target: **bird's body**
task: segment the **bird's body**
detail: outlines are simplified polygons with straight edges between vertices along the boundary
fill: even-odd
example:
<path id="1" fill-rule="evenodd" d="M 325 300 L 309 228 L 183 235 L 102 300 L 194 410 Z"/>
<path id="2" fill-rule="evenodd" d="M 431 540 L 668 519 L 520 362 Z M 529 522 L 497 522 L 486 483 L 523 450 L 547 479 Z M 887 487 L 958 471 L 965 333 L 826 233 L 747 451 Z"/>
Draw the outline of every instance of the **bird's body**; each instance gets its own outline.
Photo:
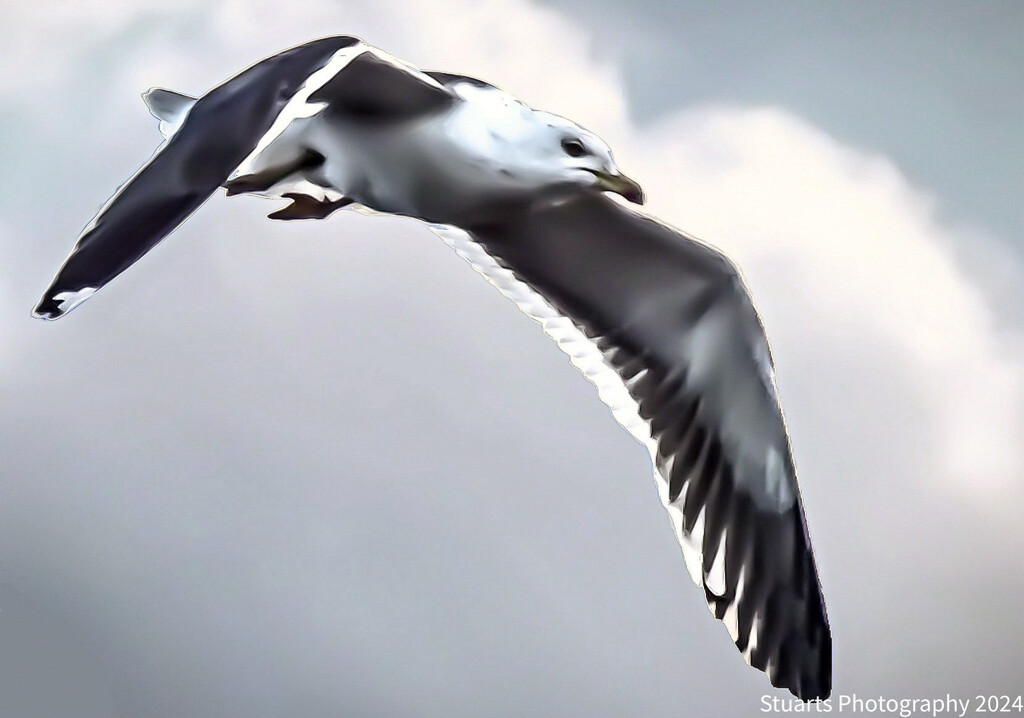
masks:
<path id="1" fill-rule="evenodd" d="M 331 113 L 322 111 L 316 98 L 328 93 L 311 89 L 297 94 L 283 110 L 280 135 L 269 132 L 263 144 L 235 172 L 240 178 L 299 163 L 308 151 L 324 159 L 320 164 L 295 170 L 267 188 L 266 195 L 279 197 L 307 193 L 312 197 L 340 195 L 374 211 L 415 217 L 432 223 L 464 226 L 486 222 L 535 200 L 539 181 L 552 190 L 573 186 L 568 179 L 552 174 L 547 161 L 564 136 L 583 138 L 596 153 L 592 169 L 614 169 L 609 149 L 597 137 L 564 118 L 532 109 L 508 93 L 474 79 L 438 73 L 417 73 L 426 88 L 434 88 L 441 99 L 428 100 L 424 109 L 382 118 L 382 112 Z M 359 45 L 351 49 L 357 61 L 398 66 L 399 61 L 378 50 Z M 594 178 L 586 173 L 585 180 L 591 184 Z"/>
<path id="2" fill-rule="evenodd" d="M 605 190 L 642 203 L 640 187 L 621 173 L 602 139 L 566 119 L 531 108 L 502 90 L 464 76 L 422 71 L 348 36 L 317 40 L 266 59 L 197 99 L 160 89 L 144 95 L 168 141 L 89 224 L 34 313 L 49 320 L 63 316 L 152 248 L 218 189 L 288 199 L 292 204 L 270 214 L 273 219 L 324 218 L 347 205 L 419 218 L 437 232 L 494 285 L 540 323 L 597 389 L 618 420 L 649 448 L 659 488 L 692 577 L 746 659 L 803 699 L 826 698 L 831 690 L 831 637 L 805 523 L 788 437 L 776 395 L 771 358 L 763 328 L 735 267 L 719 252 L 604 195 Z"/>

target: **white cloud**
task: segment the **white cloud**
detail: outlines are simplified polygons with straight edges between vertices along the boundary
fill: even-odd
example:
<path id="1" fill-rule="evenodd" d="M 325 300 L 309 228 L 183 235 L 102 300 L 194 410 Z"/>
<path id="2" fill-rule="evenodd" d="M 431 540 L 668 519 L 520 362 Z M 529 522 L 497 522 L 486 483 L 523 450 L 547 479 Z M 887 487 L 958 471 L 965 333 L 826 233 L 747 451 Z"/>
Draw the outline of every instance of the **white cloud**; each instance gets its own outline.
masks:
<path id="1" fill-rule="evenodd" d="M 714 107 L 682 112 L 632 140 L 651 194 L 651 212 L 693 232 L 725 250 L 744 268 L 755 298 L 769 317 L 769 326 L 798 341 L 815 341 L 838 353 L 855 343 L 911 370 L 923 415 L 940 419 L 942 428 L 930 453 L 936 463 L 922 474 L 943 477 L 969 495 L 998 500 L 1009 495 L 1021 474 L 1022 364 L 1010 338 L 1002 335 L 981 292 L 958 264 L 953 247 L 970 241 L 939 225 L 931 198 L 911 186 L 890 161 L 846 146 L 781 109 L 746 109 Z M 784 361 L 779 372 L 789 389 L 800 391 L 796 382 L 787 381 Z M 857 411 L 857 396 L 850 396 L 847 411 Z M 795 305 L 785 297 L 795 294 L 806 300 Z M 773 306 L 788 306 L 788 317 Z M 858 380 L 872 382 L 867 372 Z"/>

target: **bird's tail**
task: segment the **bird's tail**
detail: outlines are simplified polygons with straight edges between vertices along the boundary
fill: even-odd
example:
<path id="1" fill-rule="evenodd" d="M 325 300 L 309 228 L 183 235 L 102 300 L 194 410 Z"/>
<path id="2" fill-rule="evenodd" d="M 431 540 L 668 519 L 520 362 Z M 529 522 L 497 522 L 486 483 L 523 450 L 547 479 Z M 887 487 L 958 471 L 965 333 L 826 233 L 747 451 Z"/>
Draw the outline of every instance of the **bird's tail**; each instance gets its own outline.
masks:
<path id="1" fill-rule="evenodd" d="M 143 99 L 149 110 L 159 121 L 159 130 L 164 137 L 169 139 L 180 129 L 192 107 L 196 103 L 196 98 L 180 93 L 160 88 L 153 88 L 142 94 Z"/>

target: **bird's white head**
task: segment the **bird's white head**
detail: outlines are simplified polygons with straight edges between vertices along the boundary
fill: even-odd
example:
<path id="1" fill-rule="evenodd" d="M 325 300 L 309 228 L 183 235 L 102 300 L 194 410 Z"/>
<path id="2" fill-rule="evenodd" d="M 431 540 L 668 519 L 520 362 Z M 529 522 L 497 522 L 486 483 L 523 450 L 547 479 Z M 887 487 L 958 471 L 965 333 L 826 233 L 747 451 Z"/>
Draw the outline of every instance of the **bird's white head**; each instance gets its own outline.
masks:
<path id="1" fill-rule="evenodd" d="M 449 119 L 448 132 L 470 160 L 489 175 L 489 179 L 509 189 L 531 192 L 577 187 L 616 193 L 637 204 L 643 204 L 644 196 L 641 187 L 618 169 L 608 145 L 594 133 L 561 116 L 533 109 L 507 93 L 493 88 L 465 87 L 457 90 L 466 102 Z"/>
<path id="2" fill-rule="evenodd" d="M 545 126 L 538 131 L 538 147 L 543 157 L 543 163 L 553 183 L 557 184 L 564 179 L 570 184 L 617 193 L 629 201 L 643 205 L 644 195 L 640 186 L 618 169 L 608 145 L 597 135 L 565 118 L 546 112 L 534 111 L 535 120 Z"/>

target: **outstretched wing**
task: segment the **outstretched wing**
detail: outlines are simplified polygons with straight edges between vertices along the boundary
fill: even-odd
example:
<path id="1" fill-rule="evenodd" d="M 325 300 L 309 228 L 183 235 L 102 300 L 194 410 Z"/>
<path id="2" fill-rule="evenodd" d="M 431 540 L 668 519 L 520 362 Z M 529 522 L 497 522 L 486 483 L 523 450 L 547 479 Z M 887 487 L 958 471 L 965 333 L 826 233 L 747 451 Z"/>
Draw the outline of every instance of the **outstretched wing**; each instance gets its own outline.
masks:
<path id="1" fill-rule="evenodd" d="M 662 499 L 669 513 L 692 577 L 704 590 L 711 612 L 724 623 L 747 662 L 769 674 L 772 683 L 806 700 L 828 697 L 831 689 L 831 636 L 804 519 L 787 433 L 776 395 L 771 360 L 763 329 L 735 267 L 718 252 L 603 196 L 587 194 L 544 202 L 509 221 L 464 232 L 433 228 L 506 295 L 537 320 L 597 388 L 619 422 L 650 448 Z"/>
<path id="2" fill-rule="evenodd" d="M 43 319 L 58 319 L 130 266 L 178 226 L 216 190 L 257 145 L 287 103 L 312 73 L 325 65 L 336 52 L 359 42 L 355 37 L 337 36 L 317 40 L 285 51 L 256 64 L 203 96 L 192 106 L 182 124 L 146 165 L 118 190 L 86 228 L 33 313 Z"/>

